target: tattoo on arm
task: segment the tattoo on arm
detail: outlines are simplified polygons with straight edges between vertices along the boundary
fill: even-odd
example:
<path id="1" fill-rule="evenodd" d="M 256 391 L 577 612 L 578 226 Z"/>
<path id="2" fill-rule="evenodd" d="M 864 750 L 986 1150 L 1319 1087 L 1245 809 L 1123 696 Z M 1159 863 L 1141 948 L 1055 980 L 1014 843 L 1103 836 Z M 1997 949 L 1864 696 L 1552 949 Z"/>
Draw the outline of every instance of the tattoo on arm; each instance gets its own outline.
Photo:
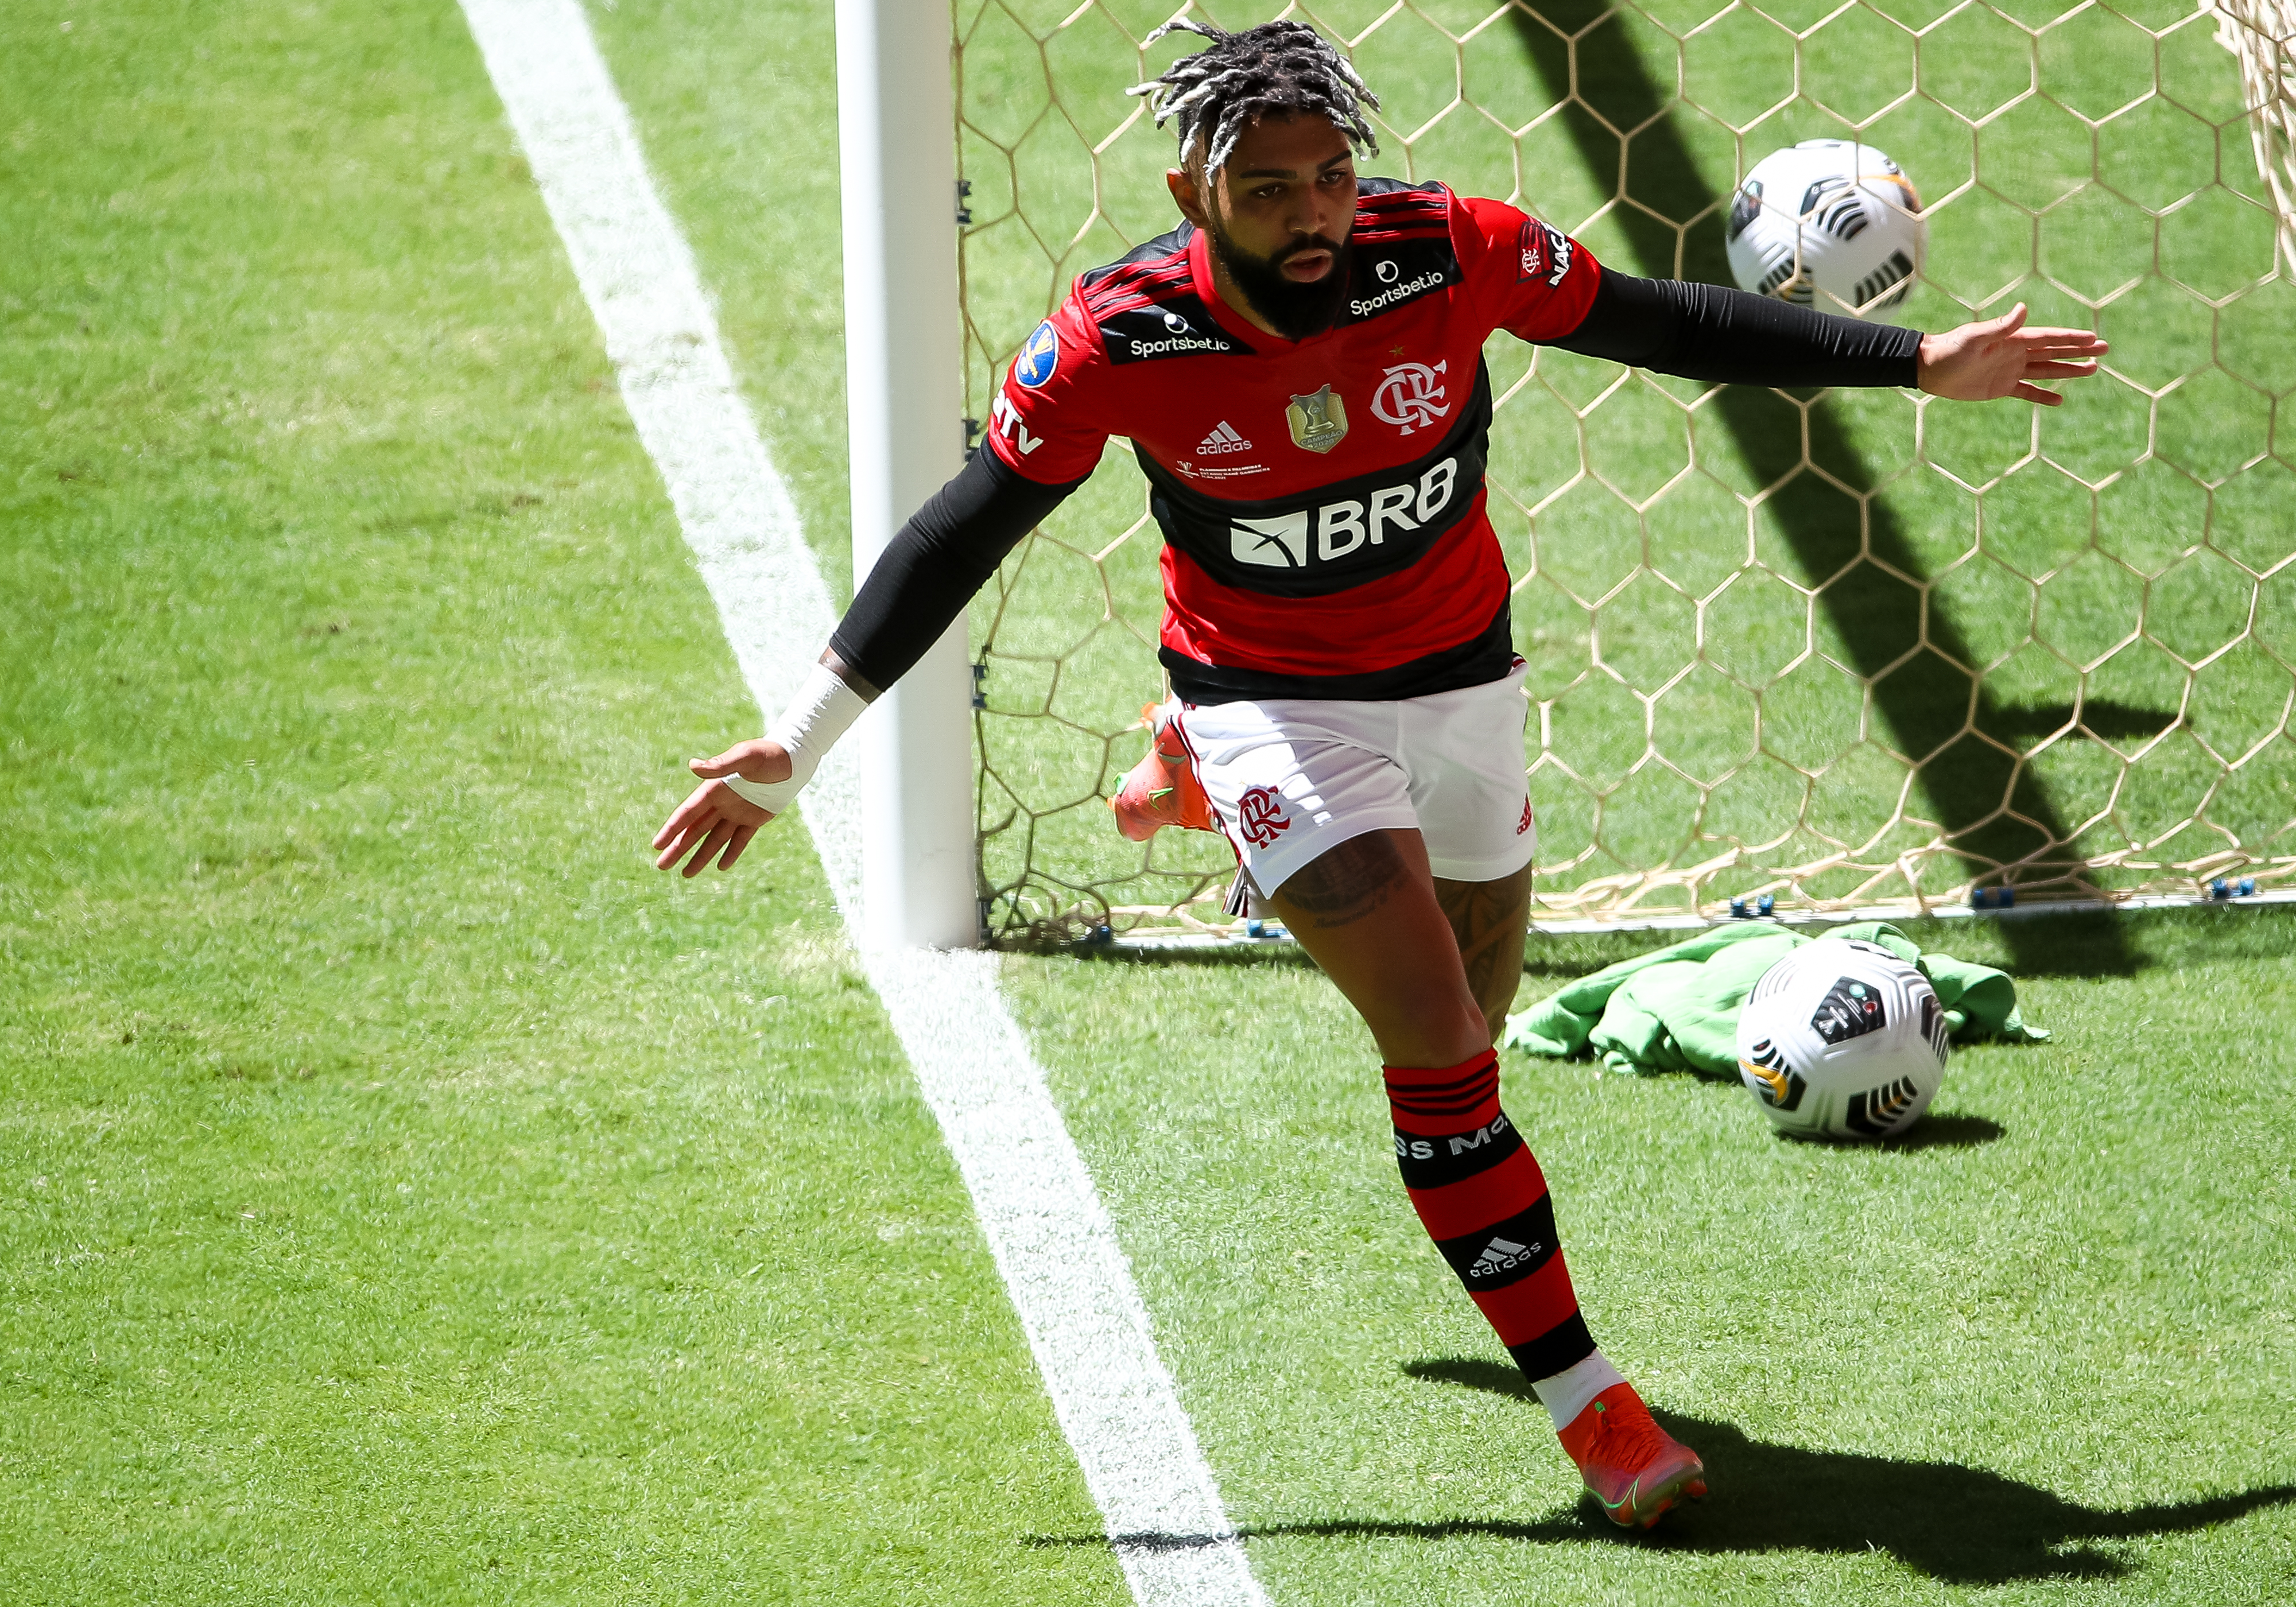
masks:
<path id="1" fill-rule="evenodd" d="M 1282 885 L 1278 898 L 1310 918 L 1312 926 L 1325 930 L 1349 925 L 1370 915 L 1387 904 L 1395 886 L 1409 874 L 1402 858 L 1384 832 L 1372 832 L 1352 838 L 1317 857 Z"/>

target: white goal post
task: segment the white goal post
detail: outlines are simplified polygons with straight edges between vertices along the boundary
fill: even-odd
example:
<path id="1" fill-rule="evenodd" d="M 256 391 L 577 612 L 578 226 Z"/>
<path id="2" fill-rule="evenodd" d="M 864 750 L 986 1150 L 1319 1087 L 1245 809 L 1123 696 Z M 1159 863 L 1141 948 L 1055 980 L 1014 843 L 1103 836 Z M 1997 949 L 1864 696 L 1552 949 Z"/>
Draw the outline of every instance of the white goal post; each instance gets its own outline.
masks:
<path id="1" fill-rule="evenodd" d="M 947 0 L 837 0 L 836 18 L 853 579 L 859 585 L 903 521 L 962 467 L 964 417 L 950 28 Z M 862 889 L 867 930 L 878 939 L 907 947 L 972 947 L 980 942 L 966 624 L 962 614 L 906 676 L 878 700 L 858 727 L 864 796 Z"/>

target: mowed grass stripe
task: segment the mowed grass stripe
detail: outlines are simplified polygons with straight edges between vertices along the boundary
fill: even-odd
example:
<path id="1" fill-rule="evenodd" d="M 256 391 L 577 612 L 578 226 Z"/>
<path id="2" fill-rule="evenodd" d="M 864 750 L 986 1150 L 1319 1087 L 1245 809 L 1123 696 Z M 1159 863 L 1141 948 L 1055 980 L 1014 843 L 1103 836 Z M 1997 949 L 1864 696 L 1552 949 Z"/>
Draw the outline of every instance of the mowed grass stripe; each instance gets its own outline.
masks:
<path id="1" fill-rule="evenodd" d="M 0 1595 L 17 1600 L 1121 1600 L 1111 1560 L 1019 1546 L 1025 1534 L 1094 1521 L 957 1185 L 800 840 L 759 844 L 741 882 L 670 890 L 640 851 L 685 755 L 755 721 L 456 11 L 283 4 L 231 14 L 120 2 L 0 20 Z"/>
<path id="2" fill-rule="evenodd" d="M 862 775 L 850 746 L 823 766 L 802 810 L 854 939 L 963 1175 L 1059 1416 L 1139 1601 L 1202 1607 L 1262 1603 L 1153 1344 L 1121 1250 L 1029 1050 L 1001 998 L 990 957 L 911 949 L 873 931 L 862 903 Z M 570 0 L 463 0 L 464 10 L 600 325 L 642 441 L 661 469 L 683 528 L 761 708 L 786 702 L 832 624 L 827 599 L 780 480 L 740 401 L 690 253 L 656 193 L 625 109 L 579 8 Z"/>

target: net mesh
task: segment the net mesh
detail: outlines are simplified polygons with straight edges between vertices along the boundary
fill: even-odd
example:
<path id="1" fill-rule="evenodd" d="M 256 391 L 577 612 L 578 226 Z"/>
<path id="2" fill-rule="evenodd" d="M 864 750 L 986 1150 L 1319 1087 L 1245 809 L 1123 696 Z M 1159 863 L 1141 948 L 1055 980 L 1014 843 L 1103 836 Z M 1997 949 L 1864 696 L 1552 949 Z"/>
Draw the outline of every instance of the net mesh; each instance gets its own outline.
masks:
<path id="1" fill-rule="evenodd" d="M 2245 99 L 2250 109 L 2253 157 L 2258 172 L 2268 186 L 2278 213 L 2280 250 L 2285 266 L 2296 271 L 2296 8 L 2281 0 L 2218 0 L 2218 41 L 2239 61 Z"/>
<path id="2" fill-rule="evenodd" d="M 1490 510 L 1513 574 L 1516 646 L 1530 662 L 1526 761 L 1540 825 L 1537 919 L 1679 916 L 1767 894 L 1782 910 L 1935 908 L 2000 887 L 2032 898 L 2202 894 L 2218 879 L 2296 883 L 2296 483 L 2280 412 L 2296 386 L 2290 25 L 2267 0 L 2233 0 L 2225 11 L 1897 0 L 1832 4 L 1332 2 L 1314 6 L 1188 8 L 1227 28 L 1298 15 L 1341 44 L 1385 102 L 1375 171 L 1505 199 L 1573 234 L 1621 270 L 1728 283 L 1721 228 L 1736 180 L 1767 152 L 1812 136 L 1855 136 L 1899 160 L 1924 196 L 1932 244 L 1903 321 L 1933 330 L 2028 301 L 2036 321 L 2095 325 L 2115 344 L 2105 371 L 2055 409 L 1948 404 L 1898 391 L 1791 393 L 1683 382 L 1495 337 Z M 1004 939 L 1229 925 L 1218 909 L 1234 860 L 1218 838 L 1168 830 L 1142 846 L 1117 836 L 1103 799 L 1146 745 L 1139 712 L 1160 697 L 1158 539 L 1129 452 L 1116 442 L 1095 480 L 1016 552 L 974 604 L 980 863 L 986 924 Z M 1004 364 L 1077 275 L 1174 225 L 1161 176 L 1172 152 L 1121 90 L 1162 70 L 1189 40 L 1141 46 L 1168 5 L 959 0 L 955 8 L 968 413 L 984 418 Z"/>

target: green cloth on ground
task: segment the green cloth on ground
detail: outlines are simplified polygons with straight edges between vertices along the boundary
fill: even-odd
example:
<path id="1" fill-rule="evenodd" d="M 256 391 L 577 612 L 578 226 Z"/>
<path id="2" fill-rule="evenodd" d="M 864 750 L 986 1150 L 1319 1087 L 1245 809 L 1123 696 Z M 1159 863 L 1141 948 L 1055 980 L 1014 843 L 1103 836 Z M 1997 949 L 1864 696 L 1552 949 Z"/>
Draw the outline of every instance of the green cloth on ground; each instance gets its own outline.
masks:
<path id="1" fill-rule="evenodd" d="M 1925 955 L 1896 927 L 1880 922 L 1849 924 L 1814 939 L 1772 922 L 1759 922 L 1727 926 L 1605 968 L 1565 987 L 1528 1011 L 1509 1017 L 1500 1044 L 1554 1059 L 1598 1054 L 1609 1070 L 1634 1074 L 1675 1070 L 1736 1076 L 1735 1029 L 1740 1010 L 1759 979 L 1788 952 L 1812 941 L 1861 939 L 1884 947 L 1924 973 L 1937 994 L 1956 1041 L 1990 1037 L 2019 1042 L 2045 1040 L 2048 1034 L 2019 1018 L 2013 980 L 2001 971 L 1938 954 Z"/>

